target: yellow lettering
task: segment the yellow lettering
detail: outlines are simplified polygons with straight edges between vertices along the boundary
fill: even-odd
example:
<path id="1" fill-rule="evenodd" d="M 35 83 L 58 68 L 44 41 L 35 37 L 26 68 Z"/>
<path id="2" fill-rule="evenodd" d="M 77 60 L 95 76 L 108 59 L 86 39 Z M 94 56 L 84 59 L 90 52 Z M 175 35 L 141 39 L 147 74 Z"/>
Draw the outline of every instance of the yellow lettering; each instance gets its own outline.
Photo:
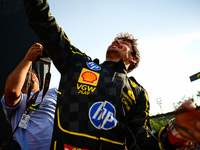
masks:
<path id="1" fill-rule="evenodd" d="M 87 95 L 89 95 L 91 93 L 86 91 L 80 90 L 79 89 L 78 94 Z"/>
<path id="2" fill-rule="evenodd" d="M 89 92 L 94 92 L 96 88 L 96 87 L 86 85 L 80 84 L 77 83 L 77 89 L 80 91 L 78 93 L 87 95 L 91 93 Z"/>
<path id="3" fill-rule="evenodd" d="M 135 100 L 135 97 L 132 91 L 128 90 L 128 95 L 133 99 L 131 100 Z"/>
<path id="4" fill-rule="evenodd" d="M 80 89 L 82 85 L 77 84 L 77 89 Z"/>
<path id="5" fill-rule="evenodd" d="M 95 87 L 91 87 L 93 86 L 89 87 L 88 85 L 88 91 L 95 92 L 93 91 L 97 88 Z"/>
<path id="6" fill-rule="evenodd" d="M 86 89 L 87 91 L 87 86 L 86 85 L 82 85 L 82 88 L 81 89 L 85 91 Z"/>
<path id="7" fill-rule="evenodd" d="M 132 81 L 131 82 L 132 87 L 134 87 L 134 89 L 137 85 Z"/>
<path id="8" fill-rule="evenodd" d="M 127 96 L 129 95 L 126 95 L 123 91 L 122 93 L 124 97 L 126 97 L 131 104 L 132 106 L 132 100 Z"/>
<path id="9" fill-rule="evenodd" d="M 83 149 L 79 148 L 74 147 L 74 148 L 71 149 L 73 150 L 81 150 Z"/>
<path id="10" fill-rule="evenodd" d="M 130 106 L 128 106 L 128 104 L 123 97 L 121 100 L 125 105 L 128 111 L 130 110 Z"/>
<path id="11" fill-rule="evenodd" d="M 79 89 L 78 94 L 81 94 L 81 90 L 80 91 Z"/>

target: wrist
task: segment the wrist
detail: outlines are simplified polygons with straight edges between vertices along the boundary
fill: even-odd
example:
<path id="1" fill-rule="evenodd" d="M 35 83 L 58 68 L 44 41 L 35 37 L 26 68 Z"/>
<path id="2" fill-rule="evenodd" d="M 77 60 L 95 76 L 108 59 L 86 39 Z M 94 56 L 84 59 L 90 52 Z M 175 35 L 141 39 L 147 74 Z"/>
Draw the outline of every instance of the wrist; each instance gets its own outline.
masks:
<path id="1" fill-rule="evenodd" d="M 177 145 L 183 145 L 186 140 L 185 138 L 181 136 L 177 129 L 175 127 L 174 123 L 174 119 L 170 120 L 170 121 L 167 128 L 168 132 L 168 139 L 170 143 L 170 144 Z"/>

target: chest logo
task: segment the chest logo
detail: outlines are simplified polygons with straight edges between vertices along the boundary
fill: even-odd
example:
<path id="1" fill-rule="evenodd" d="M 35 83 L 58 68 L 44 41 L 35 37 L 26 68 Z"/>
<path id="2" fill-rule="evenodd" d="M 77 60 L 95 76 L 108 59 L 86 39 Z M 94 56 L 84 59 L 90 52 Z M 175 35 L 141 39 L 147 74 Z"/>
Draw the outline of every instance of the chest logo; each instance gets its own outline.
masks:
<path id="1" fill-rule="evenodd" d="M 100 129 L 108 130 L 111 129 L 116 126 L 117 122 L 116 117 L 115 119 L 115 115 L 116 111 L 115 108 L 112 104 L 107 101 L 99 101 L 101 102 L 97 102 L 93 104 L 90 108 L 89 113 L 90 122 L 92 123 L 95 128 Z"/>
<path id="2" fill-rule="evenodd" d="M 130 82 L 133 88 L 134 86 L 134 89 L 137 85 L 132 81 L 130 81 Z"/>
<path id="3" fill-rule="evenodd" d="M 128 90 L 128 95 L 132 98 L 130 99 L 135 100 L 135 97 L 132 91 Z"/>
<path id="4" fill-rule="evenodd" d="M 100 66 L 93 62 L 88 62 L 86 63 L 88 67 L 89 68 L 93 70 L 98 71 L 102 68 Z"/>
<path id="5" fill-rule="evenodd" d="M 94 86 L 97 86 L 100 74 L 89 70 L 85 68 L 83 68 L 78 80 L 79 83 L 82 83 Z"/>

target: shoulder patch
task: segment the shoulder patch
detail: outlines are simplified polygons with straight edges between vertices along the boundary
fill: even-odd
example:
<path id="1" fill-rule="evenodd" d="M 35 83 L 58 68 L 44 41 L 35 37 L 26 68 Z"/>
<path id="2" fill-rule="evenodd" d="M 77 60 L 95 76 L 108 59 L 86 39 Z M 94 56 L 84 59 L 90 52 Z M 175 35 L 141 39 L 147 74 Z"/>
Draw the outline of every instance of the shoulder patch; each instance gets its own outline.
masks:
<path id="1" fill-rule="evenodd" d="M 95 63 L 90 61 L 91 62 L 86 62 L 87 65 L 89 69 L 93 70 L 98 71 L 102 68 L 101 67 Z"/>

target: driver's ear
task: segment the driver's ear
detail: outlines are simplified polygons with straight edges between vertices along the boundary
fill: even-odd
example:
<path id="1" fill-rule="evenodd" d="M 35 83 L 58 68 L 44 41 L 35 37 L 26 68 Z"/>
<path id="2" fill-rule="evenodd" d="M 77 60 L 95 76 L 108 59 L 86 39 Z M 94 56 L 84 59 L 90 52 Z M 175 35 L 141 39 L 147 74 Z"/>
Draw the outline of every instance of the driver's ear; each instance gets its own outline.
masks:
<path id="1" fill-rule="evenodd" d="M 130 63 L 133 64 L 137 63 L 137 58 L 133 56 L 130 58 Z"/>

